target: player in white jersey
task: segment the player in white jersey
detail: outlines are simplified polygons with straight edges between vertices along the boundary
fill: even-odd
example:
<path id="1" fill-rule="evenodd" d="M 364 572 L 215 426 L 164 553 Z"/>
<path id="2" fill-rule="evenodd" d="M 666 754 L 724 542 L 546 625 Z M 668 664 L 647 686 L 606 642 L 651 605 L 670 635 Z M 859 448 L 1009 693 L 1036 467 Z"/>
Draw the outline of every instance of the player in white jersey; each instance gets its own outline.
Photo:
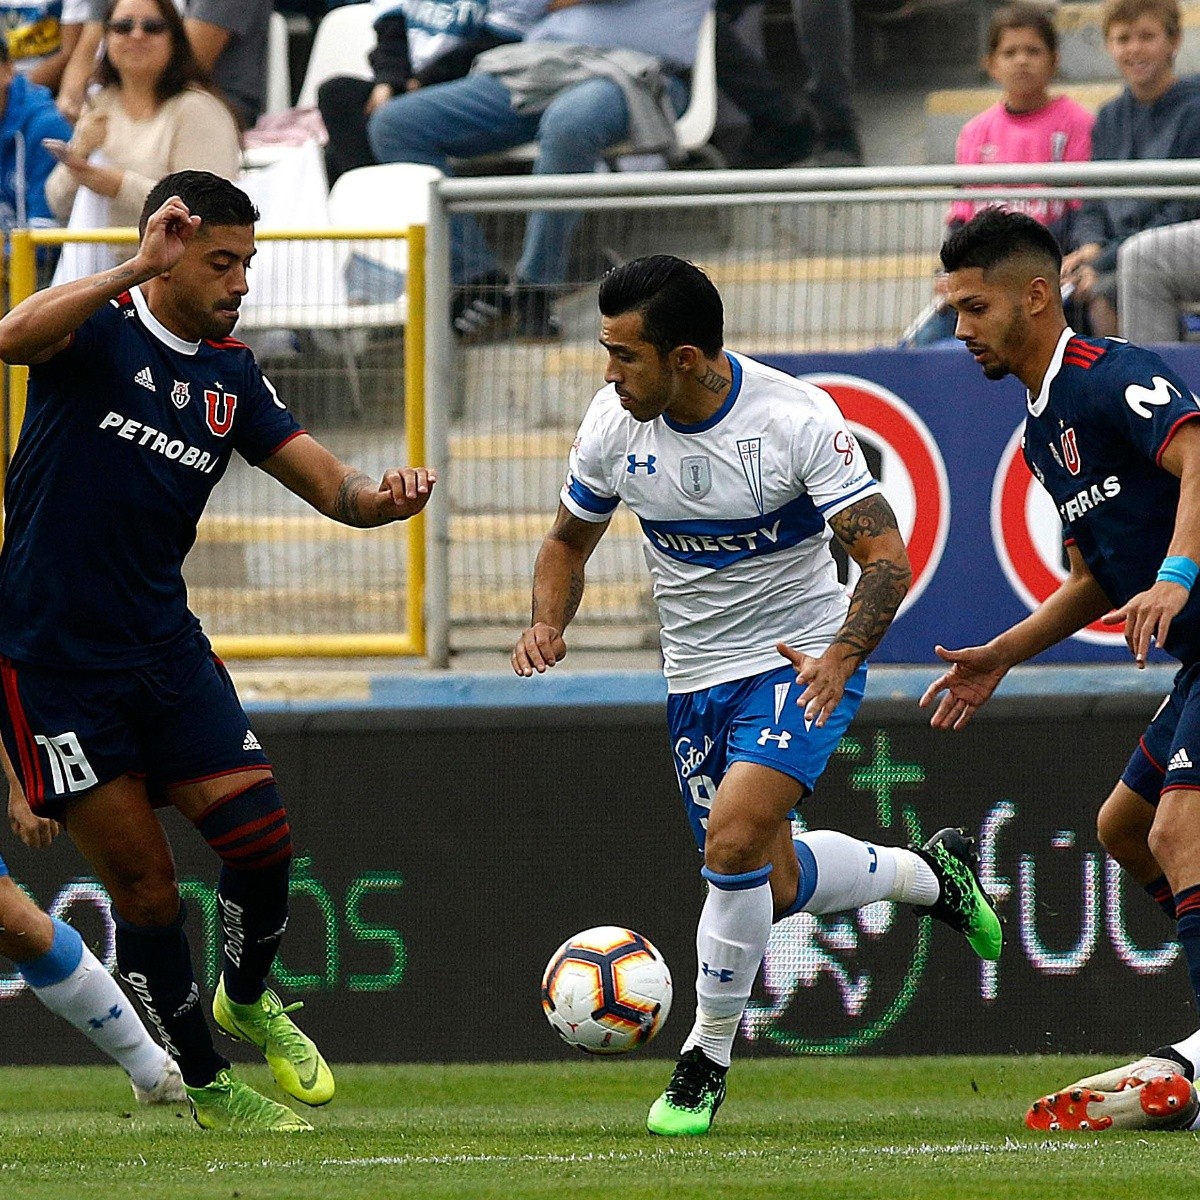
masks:
<path id="1" fill-rule="evenodd" d="M 572 449 L 557 517 L 536 558 L 531 621 L 511 655 L 514 671 L 526 678 L 555 665 L 567 653 L 563 634 L 583 596 L 585 564 L 622 499 L 641 520 L 662 630 L 673 760 L 709 887 L 698 925 L 697 1013 L 670 1082 L 651 1108 L 646 1124 L 653 1134 L 705 1134 L 723 1097 L 733 1042 L 774 921 L 801 911 L 819 914 L 853 909 L 881 899 L 913 904 L 964 933 L 982 958 L 998 958 L 1003 940 L 999 921 L 979 884 L 971 843 L 958 830 L 941 830 L 921 851 L 874 846 L 827 829 L 792 838 L 790 813 L 811 791 L 864 695 L 867 656 L 885 634 L 907 590 L 912 573 L 894 515 L 830 395 L 724 349 L 721 297 L 702 271 L 679 258 L 656 254 L 610 271 L 600 285 L 601 343 L 608 355 L 605 386 L 593 399 Z M 851 597 L 840 586 L 828 544 L 835 535 L 862 571 Z"/>

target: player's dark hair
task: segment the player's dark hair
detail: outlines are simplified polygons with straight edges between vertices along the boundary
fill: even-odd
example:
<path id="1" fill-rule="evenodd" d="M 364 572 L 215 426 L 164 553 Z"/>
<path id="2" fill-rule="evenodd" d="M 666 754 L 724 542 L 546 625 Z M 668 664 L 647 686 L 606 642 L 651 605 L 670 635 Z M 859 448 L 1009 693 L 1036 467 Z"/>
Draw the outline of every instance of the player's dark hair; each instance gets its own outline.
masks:
<path id="1" fill-rule="evenodd" d="M 642 316 L 644 338 L 663 356 L 680 345 L 694 345 L 710 358 L 719 354 L 723 344 L 723 307 L 719 293 L 707 275 L 692 263 L 671 255 L 660 254 L 638 258 L 611 270 L 601 280 L 598 297 L 599 309 L 604 316 L 613 317 L 636 311 Z"/>
<path id="2" fill-rule="evenodd" d="M 1025 214 L 1008 211 L 998 206 L 989 206 L 948 237 L 941 248 L 940 256 L 944 271 L 977 268 L 986 273 L 1001 264 L 1016 258 L 1025 257 L 1041 260 L 1057 274 L 1061 268 L 1062 252 L 1055 237 L 1044 225 Z"/>
<path id="3" fill-rule="evenodd" d="M 259 212 L 246 193 L 227 180 L 210 172 L 197 170 L 184 170 L 167 175 L 154 186 L 147 197 L 139 219 L 139 233 L 144 234 L 149 217 L 171 197 L 177 195 L 187 206 L 190 212 L 201 217 L 203 226 L 253 226 L 260 218 Z"/>
<path id="4" fill-rule="evenodd" d="M 152 0 L 160 18 L 166 25 L 166 33 L 171 45 L 170 56 L 155 85 L 155 95 L 159 102 L 164 102 L 190 87 L 198 87 L 211 91 L 210 77 L 196 58 L 190 44 L 182 18 L 173 0 Z M 101 87 L 121 86 L 121 78 L 108 53 L 108 34 L 103 44 L 103 50 L 92 77 Z M 105 16 L 106 29 L 120 0 L 108 0 Z"/>
<path id="5" fill-rule="evenodd" d="M 1052 19 L 1045 8 L 1031 3 L 1018 2 L 997 10 L 990 20 L 987 39 L 987 53 L 989 57 L 997 52 L 1003 35 L 1007 30 L 1030 29 L 1044 44 L 1051 54 L 1057 54 L 1058 46 L 1057 31 Z"/>

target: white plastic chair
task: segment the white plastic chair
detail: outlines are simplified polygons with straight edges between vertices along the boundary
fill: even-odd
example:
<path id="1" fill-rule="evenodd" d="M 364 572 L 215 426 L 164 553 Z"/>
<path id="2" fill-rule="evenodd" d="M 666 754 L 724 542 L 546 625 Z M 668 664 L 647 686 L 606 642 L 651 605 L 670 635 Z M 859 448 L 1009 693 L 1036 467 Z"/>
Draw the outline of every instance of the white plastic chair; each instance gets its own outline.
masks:
<path id="1" fill-rule="evenodd" d="M 285 111 L 291 107 L 291 84 L 289 60 L 289 38 L 286 18 L 280 12 L 271 12 L 268 29 L 266 85 L 264 111 L 270 113 Z"/>
<path id="2" fill-rule="evenodd" d="M 337 76 L 350 76 L 369 80 L 374 76 L 367 57 L 377 44 L 373 21 L 379 10 L 369 3 L 353 3 L 332 9 L 324 16 L 318 26 L 297 103 L 302 108 L 316 106 L 318 88 L 324 81 Z"/>
<path id="3" fill-rule="evenodd" d="M 370 329 L 401 327 L 407 323 L 408 303 L 404 288 L 408 265 L 408 243 L 396 240 L 354 242 L 342 241 L 317 249 L 319 242 L 260 243 L 251 290 L 243 303 L 239 327 L 248 331 L 268 329 L 321 330 L 331 335 L 344 364 L 353 413 L 362 412 L 361 389 L 357 363 Z M 250 176 L 248 189 L 264 211 L 263 228 L 327 228 L 341 230 L 400 229 L 427 221 L 429 183 L 442 175 L 436 168 L 415 164 L 386 164 L 350 170 L 337 179 L 319 215 L 311 201 L 282 214 L 268 202 L 265 173 Z M 275 181 L 275 193 L 312 195 L 311 179 L 319 172 L 318 149 L 312 143 L 272 170 L 285 173 Z M 360 294 L 351 289 L 356 279 L 367 283 Z M 391 296 L 373 300 L 372 286 Z"/>

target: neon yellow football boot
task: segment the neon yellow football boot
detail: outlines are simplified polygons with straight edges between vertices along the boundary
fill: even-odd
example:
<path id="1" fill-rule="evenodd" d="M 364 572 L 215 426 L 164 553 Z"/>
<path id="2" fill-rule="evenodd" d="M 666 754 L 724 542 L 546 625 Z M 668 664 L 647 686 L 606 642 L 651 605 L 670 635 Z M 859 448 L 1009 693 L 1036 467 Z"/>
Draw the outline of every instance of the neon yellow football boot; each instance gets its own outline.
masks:
<path id="1" fill-rule="evenodd" d="M 199 1087 L 184 1087 L 195 1120 L 203 1129 L 240 1132 L 294 1132 L 311 1131 L 312 1124 L 289 1108 L 265 1097 L 243 1082 L 235 1078 L 229 1069 L 222 1069 L 210 1085 Z"/>
<path id="2" fill-rule="evenodd" d="M 256 1003 L 244 1005 L 233 1003 L 226 994 L 223 977 L 218 983 L 213 1002 L 213 1016 L 219 1027 L 233 1038 L 251 1043 L 262 1050 L 279 1086 L 289 1095 L 311 1106 L 323 1105 L 332 1100 L 335 1092 L 334 1076 L 313 1041 L 300 1031 L 288 1015 L 302 1007 L 302 1001 L 285 1007 L 275 993 L 267 988 Z"/>

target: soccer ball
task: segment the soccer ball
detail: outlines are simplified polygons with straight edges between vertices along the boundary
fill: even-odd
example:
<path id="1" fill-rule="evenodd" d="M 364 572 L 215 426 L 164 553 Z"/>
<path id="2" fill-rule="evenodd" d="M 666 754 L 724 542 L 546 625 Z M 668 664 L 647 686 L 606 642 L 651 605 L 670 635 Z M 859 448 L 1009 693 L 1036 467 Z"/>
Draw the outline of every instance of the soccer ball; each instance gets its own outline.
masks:
<path id="1" fill-rule="evenodd" d="M 672 995 L 671 973 L 658 950 L 644 937 L 624 927 L 602 926 L 585 930 L 564 942 L 551 957 L 542 979 L 542 1004 L 549 1023 L 568 1044 L 591 1054 L 616 1054 L 630 1051 L 653 1038 L 669 1015 Z"/>

